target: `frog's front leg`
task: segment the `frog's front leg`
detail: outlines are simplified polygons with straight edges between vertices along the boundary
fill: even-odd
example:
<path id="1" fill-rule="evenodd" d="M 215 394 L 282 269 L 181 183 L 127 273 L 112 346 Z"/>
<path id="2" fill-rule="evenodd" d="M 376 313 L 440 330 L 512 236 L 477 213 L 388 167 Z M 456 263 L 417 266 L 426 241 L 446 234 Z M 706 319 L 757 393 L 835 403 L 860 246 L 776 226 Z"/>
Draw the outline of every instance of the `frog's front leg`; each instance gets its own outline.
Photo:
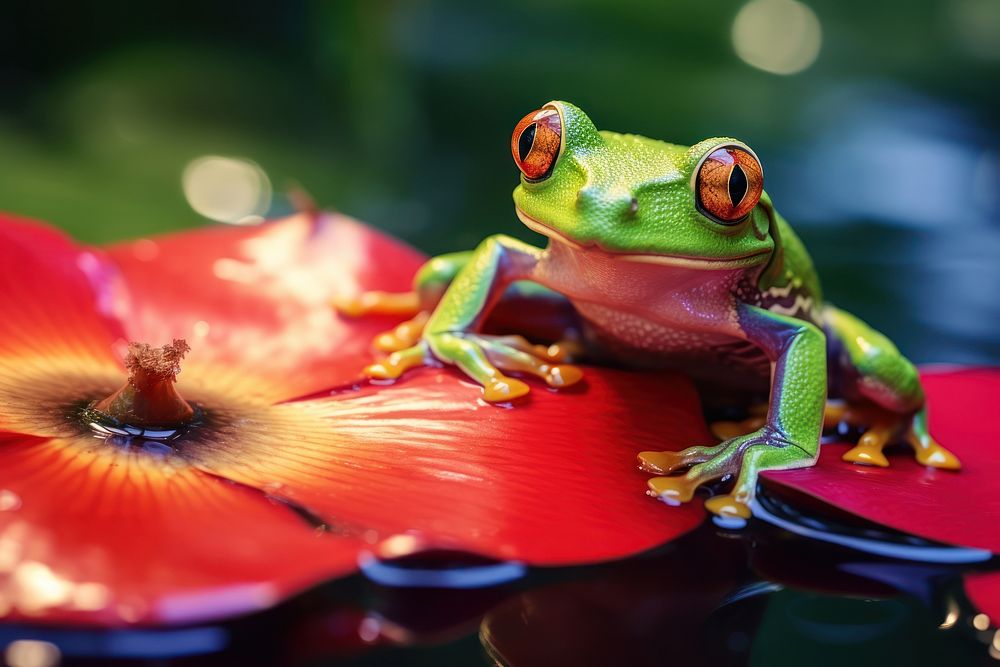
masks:
<path id="1" fill-rule="evenodd" d="M 393 353 L 383 361 L 370 366 L 365 370 L 370 377 L 381 379 L 396 378 L 410 368 L 425 364 L 431 357 L 457 366 L 467 375 L 484 386 L 484 399 L 492 402 L 507 401 L 528 394 L 529 385 L 503 374 L 503 370 L 536 375 L 555 387 L 569 386 L 581 378 L 581 372 L 575 367 L 556 363 L 557 353 L 546 354 L 520 336 L 489 336 L 478 332 L 486 318 L 511 283 L 521 280 L 529 280 L 542 251 L 510 237 L 498 235 L 488 238 L 475 250 L 455 276 L 428 320 L 418 343 Z"/>
<path id="2" fill-rule="evenodd" d="M 737 309 L 739 324 L 748 339 L 760 347 L 772 361 L 773 367 L 770 403 L 765 425 L 755 432 L 731 438 L 714 447 L 694 447 L 678 452 L 643 452 L 638 457 L 644 470 L 665 475 L 687 468 L 681 475 L 655 477 L 649 481 L 650 493 L 669 503 L 689 501 L 698 487 L 713 480 L 737 476 L 730 494 L 713 497 L 706 502 L 707 509 L 720 516 L 745 519 L 750 517 L 750 502 L 754 497 L 759 473 L 764 470 L 787 469 L 810 466 L 815 462 L 819 446 L 826 395 L 826 349 L 824 333 L 810 323 L 740 303 Z"/>
<path id="3" fill-rule="evenodd" d="M 457 274 L 471 259 L 474 251 L 461 251 L 433 257 L 422 266 L 414 277 L 412 290 L 408 292 L 369 291 L 358 294 L 340 296 L 334 299 L 333 304 L 336 310 L 350 317 L 359 317 L 367 315 L 399 315 L 409 318 L 390 330 L 378 335 L 372 345 L 379 351 L 390 353 L 410 347 L 419 341 L 431 313 Z"/>

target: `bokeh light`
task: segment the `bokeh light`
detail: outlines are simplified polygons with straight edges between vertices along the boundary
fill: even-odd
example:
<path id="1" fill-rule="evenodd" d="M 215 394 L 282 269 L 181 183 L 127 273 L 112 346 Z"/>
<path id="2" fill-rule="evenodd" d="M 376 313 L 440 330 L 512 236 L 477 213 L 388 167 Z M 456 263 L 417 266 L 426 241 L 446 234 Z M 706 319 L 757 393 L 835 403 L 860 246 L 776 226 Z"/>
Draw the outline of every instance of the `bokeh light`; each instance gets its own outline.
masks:
<path id="1" fill-rule="evenodd" d="M 8 667 L 53 667 L 60 663 L 61 653 L 57 646 L 49 642 L 34 640 L 17 640 L 9 644 L 4 653 L 4 658 Z"/>
<path id="2" fill-rule="evenodd" d="M 215 221 L 236 224 L 253 224 L 262 220 L 270 205 L 272 191 L 270 181 L 265 173 L 257 164 L 245 159 L 217 156 L 202 156 L 190 162 L 183 171 L 182 180 L 183 191 L 188 202 L 194 210 L 205 217 Z"/>
<path id="3" fill-rule="evenodd" d="M 734 20 L 732 30 L 733 46 L 737 55 L 749 65 L 774 74 L 787 75 L 797 73 L 811 66 L 819 56 L 822 40 L 822 32 L 820 22 L 811 8 L 795 0 L 753 0 L 741 8 Z"/>
<path id="4" fill-rule="evenodd" d="M 986 59 L 1000 60 L 1000 3 L 995 0 L 956 0 L 947 4 L 953 28 L 955 40 L 960 47 L 972 55 Z"/>

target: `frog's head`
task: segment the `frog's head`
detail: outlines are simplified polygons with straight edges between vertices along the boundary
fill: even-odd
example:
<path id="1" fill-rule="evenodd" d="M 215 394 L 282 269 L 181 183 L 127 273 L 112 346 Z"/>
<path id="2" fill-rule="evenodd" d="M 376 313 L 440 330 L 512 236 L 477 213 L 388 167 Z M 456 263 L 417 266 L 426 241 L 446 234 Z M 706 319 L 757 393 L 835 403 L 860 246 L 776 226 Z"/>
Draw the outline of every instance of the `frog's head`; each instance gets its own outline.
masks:
<path id="1" fill-rule="evenodd" d="M 747 267 L 765 263 L 775 246 L 769 231 L 770 205 L 762 189 L 763 175 L 759 160 L 749 147 L 731 138 L 710 138 L 689 148 L 635 136 L 599 131 L 579 108 L 565 102 L 554 101 L 522 118 L 512 137 L 512 155 L 522 173 L 521 183 L 513 193 L 518 216 L 530 228 L 558 241 L 577 246 L 599 248 L 628 260 L 709 268 Z"/>

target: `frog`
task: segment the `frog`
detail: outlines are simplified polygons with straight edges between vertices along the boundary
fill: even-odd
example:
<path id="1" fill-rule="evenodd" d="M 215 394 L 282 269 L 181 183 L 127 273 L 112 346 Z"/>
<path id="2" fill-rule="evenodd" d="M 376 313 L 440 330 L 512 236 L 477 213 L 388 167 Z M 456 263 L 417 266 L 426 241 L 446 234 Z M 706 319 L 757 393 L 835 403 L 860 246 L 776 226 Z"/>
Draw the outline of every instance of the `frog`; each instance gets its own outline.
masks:
<path id="1" fill-rule="evenodd" d="M 521 178 L 513 192 L 514 210 L 521 223 L 547 240 L 542 248 L 505 235 L 488 236 L 476 249 L 433 257 L 417 271 L 410 293 L 370 292 L 339 299 L 336 306 L 347 316 L 383 313 L 410 317 L 373 341 L 383 356 L 364 370 L 369 378 L 392 381 L 416 366 L 450 364 L 480 385 L 485 402 L 509 406 L 531 390 L 524 380 L 534 376 L 555 388 L 572 386 L 583 377 L 578 358 L 642 369 L 676 371 L 690 377 L 706 402 L 724 416 L 711 424 L 719 442 L 694 444 L 680 451 L 638 452 L 638 466 L 649 475 L 647 493 L 672 505 L 691 501 L 699 489 L 732 486 L 707 498 L 704 506 L 721 521 L 744 522 L 751 517 L 760 473 L 814 466 L 825 430 L 850 426 L 861 436 L 842 459 L 856 464 L 888 467 L 884 449 L 891 444 L 908 444 L 920 465 L 958 471 L 961 462 L 930 435 L 925 394 L 916 368 L 887 337 L 853 315 L 824 301 L 817 270 L 802 242 L 764 191 L 762 162 L 748 144 L 732 137 L 713 137 L 687 147 L 632 134 L 600 131 L 581 109 L 566 101 L 551 101 L 521 118 L 511 137 L 511 153 Z M 553 313 L 564 328 L 546 343 L 530 339 L 540 313 Z M 504 332 L 486 333 L 486 323 L 504 308 L 515 315 Z"/>

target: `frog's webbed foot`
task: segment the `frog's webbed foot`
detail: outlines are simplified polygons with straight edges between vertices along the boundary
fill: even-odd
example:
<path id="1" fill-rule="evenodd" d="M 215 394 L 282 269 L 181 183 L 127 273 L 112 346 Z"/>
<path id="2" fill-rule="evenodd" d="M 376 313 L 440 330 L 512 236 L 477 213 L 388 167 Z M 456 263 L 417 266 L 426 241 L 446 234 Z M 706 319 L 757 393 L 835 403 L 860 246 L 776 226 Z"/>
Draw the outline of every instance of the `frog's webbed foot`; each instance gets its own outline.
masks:
<path id="1" fill-rule="evenodd" d="M 752 433 L 735 437 L 711 447 L 692 447 L 679 452 L 643 452 L 639 454 L 640 467 L 645 471 L 662 475 L 649 480 L 649 494 L 673 505 L 690 501 L 698 488 L 712 481 L 736 476 L 736 481 L 730 493 L 712 497 L 704 505 L 712 513 L 729 520 L 746 520 L 751 516 L 750 504 L 755 494 L 758 476 L 764 470 L 797 468 L 812 465 L 815 457 L 770 426 L 765 426 Z"/>
<path id="2" fill-rule="evenodd" d="M 546 346 L 534 345 L 521 336 L 497 336 L 463 332 L 426 334 L 416 345 L 394 352 L 385 359 L 365 368 L 365 374 L 374 379 L 395 379 L 408 369 L 429 363 L 435 358 L 456 365 L 468 376 L 482 385 L 484 400 L 491 402 L 502 402 L 512 400 L 528 393 L 530 389 L 526 383 L 505 375 L 502 371 L 529 374 L 541 378 L 551 387 L 568 387 L 582 379 L 582 373 L 577 367 L 561 363 L 566 357 L 566 351 L 558 345 Z"/>
<path id="3" fill-rule="evenodd" d="M 923 409 L 914 415 L 894 413 L 875 406 L 851 406 L 844 403 L 828 402 L 824 416 L 824 428 L 833 428 L 845 424 L 863 429 L 857 445 L 843 455 L 842 460 L 862 465 L 889 467 L 889 462 L 883 451 L 886 446 L 899 442 L 905 442 L 912 447 L 916 459 L 920 464 L 942 469 L 957 470 L 962 466 L 957 457 L 935 441 L 928 431 L 926 425 L 926 413 Z"/>

